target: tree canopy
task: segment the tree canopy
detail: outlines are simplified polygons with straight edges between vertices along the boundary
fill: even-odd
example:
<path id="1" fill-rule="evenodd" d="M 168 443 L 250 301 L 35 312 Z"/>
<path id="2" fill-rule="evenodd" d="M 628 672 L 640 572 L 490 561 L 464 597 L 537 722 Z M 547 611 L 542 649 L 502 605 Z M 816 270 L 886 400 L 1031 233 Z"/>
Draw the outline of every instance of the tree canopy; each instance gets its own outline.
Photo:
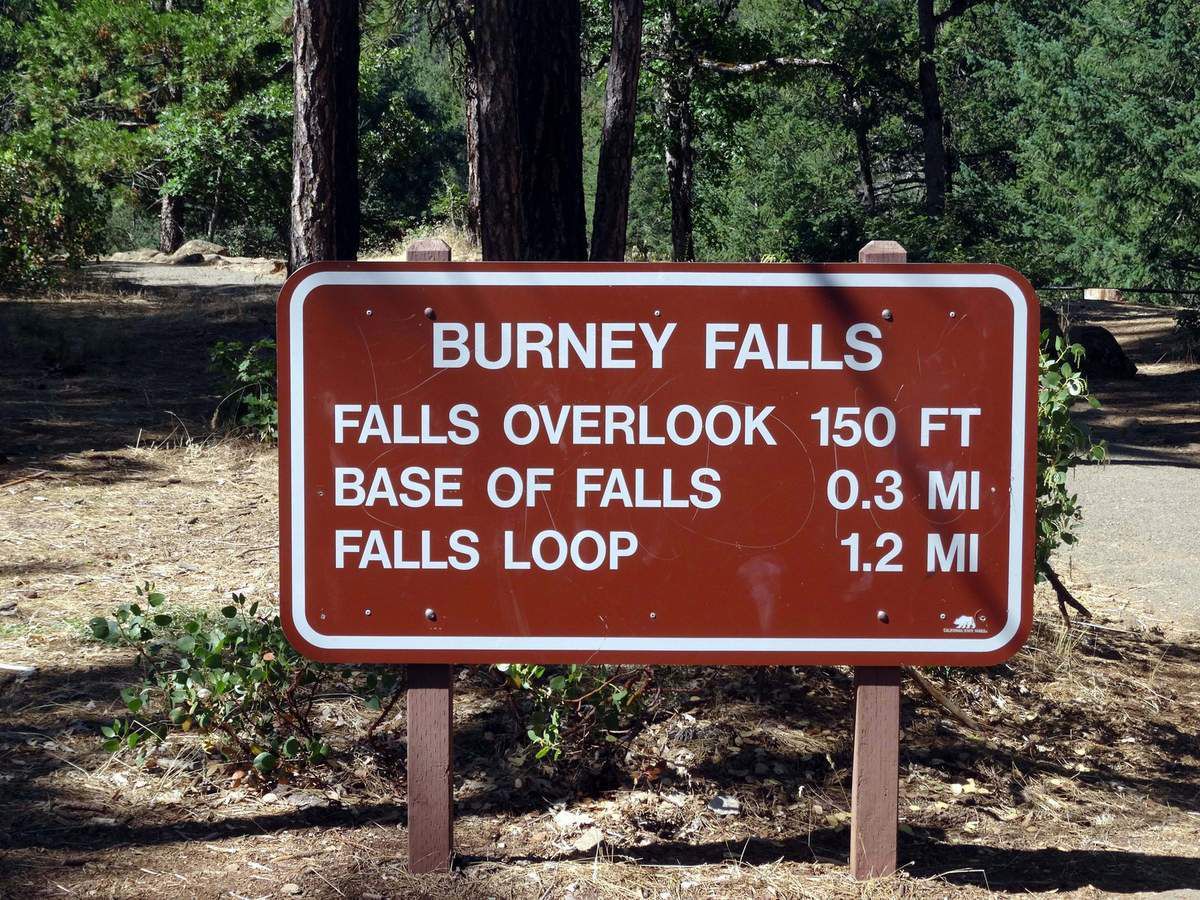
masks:
<path id="1" fill-rule="evenodd" d="M 1038 283 L 1197 289 L 1200 237 L 1200 8 L 1180 0 L 991 0 L 623 0 L 615 12 L 607 0 L 583 0 L 567 52 L 578 52 L 584 199 L 590 229 L 600 181 L 606 252 L 651 259 L 846 261 L 868 239 L 887 237 L 905 244 L 912 260 L 1004 262 L 1025 271 Z M 284 255 L 287 246 L 292 120 L 292 13 L 286 0 L 6 0 L 0 6 L 0 277 L 12 280 L 38 273 L 52 260 L 155 243 L 164 197 L 180 197 L 182 233 L 219 240 L 240 253 Z M 362 246 L 388 248 L 422 225 L 477 227 L 473 209 L 470 85 L 477 53 L 474 7 L 493 0 L 434 0 L 388 3 L 371 0 L 363 6 L 359 115 Z M 612 234 L 624 212 L 618 197 L 623 166 L 630 174 L 626 242 Z M 524 112 L 515 133 L 523 147 L 541 133 Z M 533 156 L 526 180 L 549 173 Z M 553 146 L 572 147 L 571 136 L 559 133 Z M 627 21 L 641 17 L 640 41 Z"/>

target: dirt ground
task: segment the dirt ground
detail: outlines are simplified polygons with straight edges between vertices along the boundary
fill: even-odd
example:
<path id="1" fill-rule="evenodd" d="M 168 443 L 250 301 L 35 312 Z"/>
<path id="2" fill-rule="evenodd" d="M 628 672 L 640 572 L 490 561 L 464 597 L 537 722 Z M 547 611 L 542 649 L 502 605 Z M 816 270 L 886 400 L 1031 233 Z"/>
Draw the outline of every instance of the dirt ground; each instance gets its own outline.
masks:
<path id="1" fill-rule="evenodd" d="M 977 723 L 968 728 L 906 679 L 901 760 L 901 874 L 863 887 L 848 878 L 851 673 L 842 668 L 662 669 L 662 702 L 653 719 L 604 773 L 574 781 L 529 763 L 527 746 L 487 669 L 463 669 L 456 685 L 457 871 L 446 877 L 414 879 L 406 874 L 403 702 L 385 719 L 373 744 L 362 739 L 377 714 L 343 695 L 319 703 L 316 716 L 334 735 L 334 762 L 312 773 L 255 784 L 193 735 L 170 738 L 145 766 L 101 750 L 98 729 L 120 711 L 119 689 L 133 679 L 133 654 L 92 640 L 86 622 L 131 598 L 134 585 L 149 579 L 184 608 L 216 608 L 235 590 L 273 603 L 276 595 L 276 470 L 274 449 L 207 428 L 220 395 L 206 361 L 215 340 L 269 335 L 278 280 L 224 269 L 183 280 L 165 267 L 110 264 L 93 268 L 79 285 L 50 297 L 0 301 L 0 662 L 36 666 L 36 674 L 0 684 L 0 895 L 130 897 L 937 897 L 1040 892 L 1079 897 L 1200 889 L 1200 637 L 1121 592 L 1074 585 L 1097 618 L 1065 628 L 1044 597 L 1032 641 L 1010 664 L 981 672 L 937 669 L 929 673 Z M 1108 416 L 1138 415 L 1121 392 L 1105 386 Z M 719 816 L 707 806 L 716 795 L 739 800 L 739 814 Z"/>

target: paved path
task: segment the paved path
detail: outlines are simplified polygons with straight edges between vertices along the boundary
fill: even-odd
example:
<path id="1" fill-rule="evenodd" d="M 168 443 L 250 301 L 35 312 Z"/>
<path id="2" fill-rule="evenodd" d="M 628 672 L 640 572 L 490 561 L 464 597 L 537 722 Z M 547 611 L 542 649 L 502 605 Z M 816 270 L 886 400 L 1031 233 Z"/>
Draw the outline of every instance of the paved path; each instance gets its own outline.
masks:
<path id="1" fill-rule="evenodd" d="M 1077 546 L 1061 551 L 1056 566 L 1075 583 L 1091 582 L 1091 591 L 1111 595 L 1119 602 L 1131 600 L 1133 607 L 1149 614 L 1151 619 L 1174 622 L 1184 627 L 1200 627 L 1200 469 L 1168 465 L 1149 465 L 1123 461 L 1118 457 L 1109 465 L 1075 469 L 1071 482 L 1083 505 L 1084 517 Z"/>
<path id="2" fill-rule="evenodd" d="M 1082 500 L 1084 517 L 1078 545 L 1061 551 L 1055 565 L 1077 585 L 1091 583 L 1082 593 L 1111 597 L 1150 622 L 1175 622 L 1186 628 L 1200 628 L 1200 367 L 1182 348 L 1172 312 L 1158 307 L 1088 301 L 1071 308 L 1073 319 L 1108 327 L 1140 369 L 1134 380 L 1093 380 L 1092 388 L 1104 404 L 1100 410 L 1085 412 L 1081 419 L 1109 445 L 1111 464 L 1076 469 L 1070 483 Z"/>

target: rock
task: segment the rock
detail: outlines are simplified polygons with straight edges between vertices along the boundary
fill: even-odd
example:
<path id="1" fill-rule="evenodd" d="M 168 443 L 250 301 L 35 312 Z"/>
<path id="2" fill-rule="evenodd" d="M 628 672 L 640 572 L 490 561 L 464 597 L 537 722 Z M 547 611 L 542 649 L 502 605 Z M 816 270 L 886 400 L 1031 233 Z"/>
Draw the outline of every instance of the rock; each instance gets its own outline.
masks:
<path id="1" fill-rule="evenodd" d="M 329 798 L 310 792 L 296 790 L 289 793 L 284 797 L 284 802 L 293 807 L 303 809 L 326 805 Z"/>
<path id="2" fill-rule="evenodd" d="M 593 827 L 584 831 L 573 843 L 574 849 L 579 852 L 587 852 L 592 850 L 598 846 L 603 840 L 603 832 L 597 827 Z"/>
<path id="3" fill-rule="evenodd" d="M 204 255 L 198 252 L 185 254 L 181 254 L 177 253 L 168 258 L 171 265 L 196 265 L 204 262 Z"/>
<path id="4" fill-rule="evenodd" d="M 203 240 L 195 239 L 186 242 L 174 251 L 173 256 L 177 257 L 185 255 L 196 254 L 210 254 L 227 255 L 228 251 L 227 247 Z"/>
<path id="5" fill-rule="evenodd" d="M 554 815 L 553 820 L 554 824 L 562 831 L 567 831 L 593 824 L 593 821 L 590 816 L 564 809 L 559 811 Z"/>
<path id="6" fill-rule="evenodd" d="M 298 884 L 292 883 L 284 883 L 280 889 L 283 894 L 295 896 L 302 894 L 302 889 Z"/>
<path id="7" fill-rule="evenodd" d="M 708 809 L 721 816 L 732 816 L 740 814 L 740 803 L 736 797 L 717 795 L 707 805 Z"/>
<path id="8" fill-rule="evenodd" d="M 110 259 L 119 262 L 147 262 L 152 260 L 158 255 L 159 251 L 154 248 L 141 248 L 133 250 L 119 252 L 111 255 Z"/>
<path id="9" fill-rule="evenodd" d="M 1068 329 L 1067 336 L 1071 343 L 1080 344 L 1084 349 L 1084 356 L 1081 362 L 1081 369 L 1087 377 L 1103 377 L 1121 379 L 1133 378 L 1137 373 L 1137 367 L 1128 357 L 1110 331 L 1100 325 L 1075 325 Z"/>
<path id="10" fill-rule="evenodd" d="M 219 254 L 215 253 L 202 253 L 204 264 L 213 264 L 219 262 L 222 258 Z"/>

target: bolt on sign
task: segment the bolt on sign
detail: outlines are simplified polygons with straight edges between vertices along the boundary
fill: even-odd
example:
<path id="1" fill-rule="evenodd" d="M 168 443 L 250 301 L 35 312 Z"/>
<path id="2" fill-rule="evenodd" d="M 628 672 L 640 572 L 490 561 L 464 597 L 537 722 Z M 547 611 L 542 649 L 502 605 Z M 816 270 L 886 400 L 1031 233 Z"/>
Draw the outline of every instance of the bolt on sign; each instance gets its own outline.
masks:
<path id="1" fill-rule="evenodd" d="M 304 654 L 326 661 L 923 664 L 988 665 L 1010 657 L 1028 634 L 1032 605 L 1038 305 L 1026 279 L 999 266 L 440 264 L 315 264 L 292 275 L 279 298 L 282 615 L 288 637 Z"/>

